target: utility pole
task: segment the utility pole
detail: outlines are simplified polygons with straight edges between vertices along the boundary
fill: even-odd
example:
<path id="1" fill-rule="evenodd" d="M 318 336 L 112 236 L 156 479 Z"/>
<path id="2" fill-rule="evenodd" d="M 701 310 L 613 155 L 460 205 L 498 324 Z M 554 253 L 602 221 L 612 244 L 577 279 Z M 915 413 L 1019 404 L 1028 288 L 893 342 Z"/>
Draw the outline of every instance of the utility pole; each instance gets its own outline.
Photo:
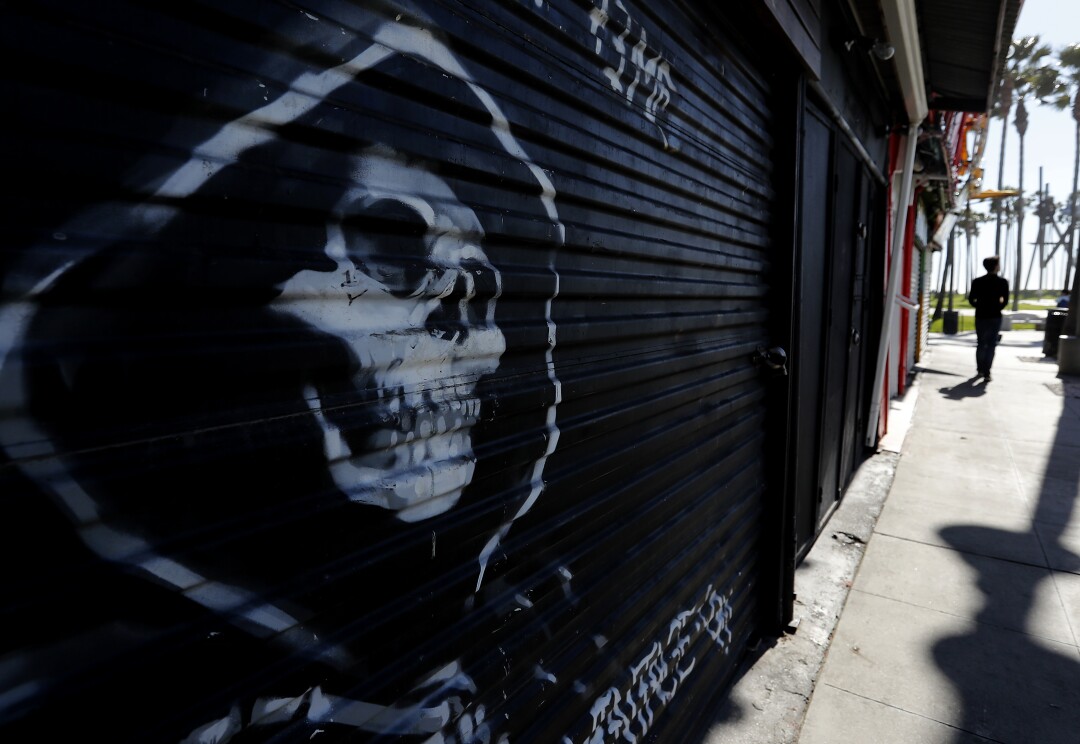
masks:
<path id="1" fill-rule="evenodd" d="M 1050 197 L 1050 184 L 1047 185 L 1047 190 L 1043 191 L 1042 186 L 1042 167 L 1040 164 L 1039 169 L 1039 234 L 1035 240 L 1039 245 L 1039 285 L 1037 288 L 1041 293 L 1043 288 L 1043 279 L 1045 279 L 1045 269 L 1047 269 L 1047 262 L 1043 259 L 1042 252 L 1042 243 L 1043 235 L 1047 229 L 1047 221 L 1043 215 L 1047 209 L 1047 201 Z"/>
<path id="2" fill-rule="evenodd" d="M 1047 185 L 1045 192 L 1042 183 L 1042 167 L 1040 167 L 1040 180 L 1039 199 L 1037 203 L 1036 215 L 1039 219 L 1036 241 L 1032 245 L 1038 249 L 1037 256 L 1033 249 L 1025 282 L 1025 287 L 1029 287 L 1032 272 L 1037 259 L 1041 270 L 1038 277 L 1037 290 L 1042 291 L 1045 287 L 1045 269 L 1047 262 L 1044 253 L 1044 239 L 1047 220 L 1047 208 L 1050 203 Z"/>

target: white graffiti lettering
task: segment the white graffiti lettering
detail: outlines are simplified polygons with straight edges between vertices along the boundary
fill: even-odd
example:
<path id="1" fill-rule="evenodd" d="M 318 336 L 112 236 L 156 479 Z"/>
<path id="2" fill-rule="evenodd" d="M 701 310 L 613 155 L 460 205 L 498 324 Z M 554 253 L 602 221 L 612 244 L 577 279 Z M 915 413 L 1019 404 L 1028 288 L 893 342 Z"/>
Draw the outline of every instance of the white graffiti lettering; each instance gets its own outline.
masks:
<path id="1" fill-rule="evenodd" d="M 657 126 L 665 148 L 670 147 L 667 136 L 657 117 L 669 106 L 675 89 L 670 66 L 659 51 L 649 48 L 647 30 L 633 19 L 622 0 L 600 0 L 600 5 L 590 11 L 590 31 L 595 38 L 594 52 L 604 63 L 602 71 L 614 91 L 623 95 L 627 103 L 633 105 L 636 99 L 644 99 L 642 105 L 645 118 Z"/>
<path id="2" fill-rule="evenodd" d="M 733 612 L 728 596 L 720 594 L 709 584 L 701 602 L 677 614 L 668 625 L 666 634 L 652 643 L 647 652 L 627 670 L 628 678 L 622 684 L 610 687 L 594 701 L 590 711 L 592 721 L 589 733 L 581 740 L 582 744 L 597 744 L 620 741 L 633 743 L 643 739 L 653 725 L 655 718 L 672 700 L 696 667 L 698 657 L 689 655 L 690 650 L 702 634 L 706 634 L 724 654 L 728 653 L 732 638 L 730 627 Z M 568 736 L 563 741 L 572 741 Z"/>

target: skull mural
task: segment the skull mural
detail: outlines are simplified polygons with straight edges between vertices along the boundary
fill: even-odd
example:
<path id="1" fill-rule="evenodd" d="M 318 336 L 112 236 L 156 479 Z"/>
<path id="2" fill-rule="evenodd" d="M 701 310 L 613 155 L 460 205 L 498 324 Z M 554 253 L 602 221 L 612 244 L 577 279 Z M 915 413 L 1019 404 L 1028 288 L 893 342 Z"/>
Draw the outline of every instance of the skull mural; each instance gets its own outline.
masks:
<path id="1" fill-rule="evenodd" d="M 371 391 L 371 406 L 365 417 L 376 425 L 365 432 L 362 441 L 351 441 L 346 423 L 339 425 L 312 388 L 309 400 L 324 436 L 325 450 L 334 483 L 353 501 L 392 510 L 402 521 L 413 522 L 446 512 L 456 504 L 476 469 L 470 434 L 480 415 L 480 401 L 474 393 L 479 376 L 495 372 L 506 341 L 495 323 L 495 302 L 500 292 L 500 277 L 482 249 L 483 230 L 473 210 L 460 202 L 443 178 L 385 148 L 373 148 L 355 159 L 354 184 L 336 208 L 328 228 L 326 254 L 335 265 L 331 271 L 302 270 L 287 281 L 274 306 L 316 328 L 346 340 L 361 369 L 358 384 Z"/>
<path id="2" fill-rule="evenodd" d="M 269 736 L 298 726 L 303 739 L 331 728 L 455 741 L 458 730 L 481 731 L 485 707 L 474 703 L 488 682 L 470 666 L 470 636 L 454 629 L 502 625 L 481 589 L 515 521 L 527 514 L 542 493 L 544 464 L 559 442 L 554 412 L 561 398 L 551 353 L 556 336 L 550 307 L 559 287 L 551 258 L 563 239 L 551 182 L 515 138 L 500 107 L 417 14 L 393 2 L 356 12 L 348 44 L 317 26 L 310 46 L 338 50 L 342 63 L 330 69 L 296 71 L 273 99 L 260 91 L 252 110 L 191 142 L 188 161 L 155 176 L 145 205 L 90 205 L 56 233 L 112 235 L 108 242 L 78 251 L 71 260 L 46 267 L 37 244 L 5 279 L 5 295 L 20 298 L 0 308 L 0 388 L 9 417 L 0 430 L 0 445 L 22 492 L 44 494 L 75 536 L 67 550 L 108 577 L 71 590 L 106 614 L 96 626 L 75 629 L 88 647 L 116 652 L 119 686 L 54 687 L 84 731 L 106 727 L 120 705 L 130 735 L 225 742 L 242 731 Z M 398 80 L 443 96 L 443 117 L 458 120 L 457 105 L 481 122 L 468 133 L 497 177 L 447 168 L 446 144 L 423 133 L 441 127 L 423 100 L 400 94 Z M 513 455 L 484 459 L 504 425 L 494 411 L 500 390 L 531 380 L 544 403 L 515 414 Z M 53 688 L 33 675 L 65 648 L 63 635 L 29 655 L 7 682 Z M 526 255 L 535 263 L 531 295 L 503 306 L 506 269 Z M 480 209 L 494 194 L 513 199 L 523 225 L 512 230 Z M 29 728 L 60 720 L 32 707 L 6 710 Z M 64 670 L 93 669 L 92 663 L 65 657 Z M 505 328 L 517 324 L 517 347 Z M 393 116 L 413 127 L 386 125 Z M 500 230 L 498 252 L 488 242 Z"/>

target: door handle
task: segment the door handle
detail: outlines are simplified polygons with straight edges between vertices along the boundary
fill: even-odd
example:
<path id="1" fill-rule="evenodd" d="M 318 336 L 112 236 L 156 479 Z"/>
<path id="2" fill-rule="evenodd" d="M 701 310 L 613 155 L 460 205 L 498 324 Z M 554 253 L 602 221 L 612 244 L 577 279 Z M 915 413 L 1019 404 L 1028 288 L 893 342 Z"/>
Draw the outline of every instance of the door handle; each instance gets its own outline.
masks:
<path id="1" fill-rule="evenodd" d="M 781 347 L 774 347 L 767 349 L 760 345 L 755 351 L 753 357 L 754 363 L 759 366 L 763 366 L 770 371 L 777 372 L 784 375 L 788 375 L 788 356 L 785 350 Z"/>

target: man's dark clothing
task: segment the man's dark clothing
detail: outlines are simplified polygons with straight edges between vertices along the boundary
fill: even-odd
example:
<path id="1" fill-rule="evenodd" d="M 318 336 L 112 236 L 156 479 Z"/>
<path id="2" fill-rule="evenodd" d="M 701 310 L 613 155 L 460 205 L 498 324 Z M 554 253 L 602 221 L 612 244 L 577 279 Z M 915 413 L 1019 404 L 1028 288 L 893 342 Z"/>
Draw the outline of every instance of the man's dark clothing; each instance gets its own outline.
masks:
<path id="1" fill-rule="evenodd" d="M 973 280 L 967 301 L 976 309 L 976 318 L 1000 318 L 1002 310 L 1009 301 L 1009 285 L 1007 280 L 996 274 L 987 274 Z"/>
<path id="2" fill-rule="evenodd" d="M 976 360 L 978 374 L 989 378 L 991 368 L 1002 323 L 1001 311 L 1007 304 L 1009 297 L 1009 288 L 1008 281 L 996 274 L 989 273 L 973 280 L 968 297 L 968 302 L 975 307 L 976 313 L 975 325 L 977 339 Z"/>
<path id="3" fill-rule="evenodd" d="M 977 340 L 976 359 L 978 375 L 989 376 L 995 354 L 998 336 L 1001 330 L 1002 320 L 1000 316 L 995 318 L 984 318 L 976 317 L 975 325 Z"/>

